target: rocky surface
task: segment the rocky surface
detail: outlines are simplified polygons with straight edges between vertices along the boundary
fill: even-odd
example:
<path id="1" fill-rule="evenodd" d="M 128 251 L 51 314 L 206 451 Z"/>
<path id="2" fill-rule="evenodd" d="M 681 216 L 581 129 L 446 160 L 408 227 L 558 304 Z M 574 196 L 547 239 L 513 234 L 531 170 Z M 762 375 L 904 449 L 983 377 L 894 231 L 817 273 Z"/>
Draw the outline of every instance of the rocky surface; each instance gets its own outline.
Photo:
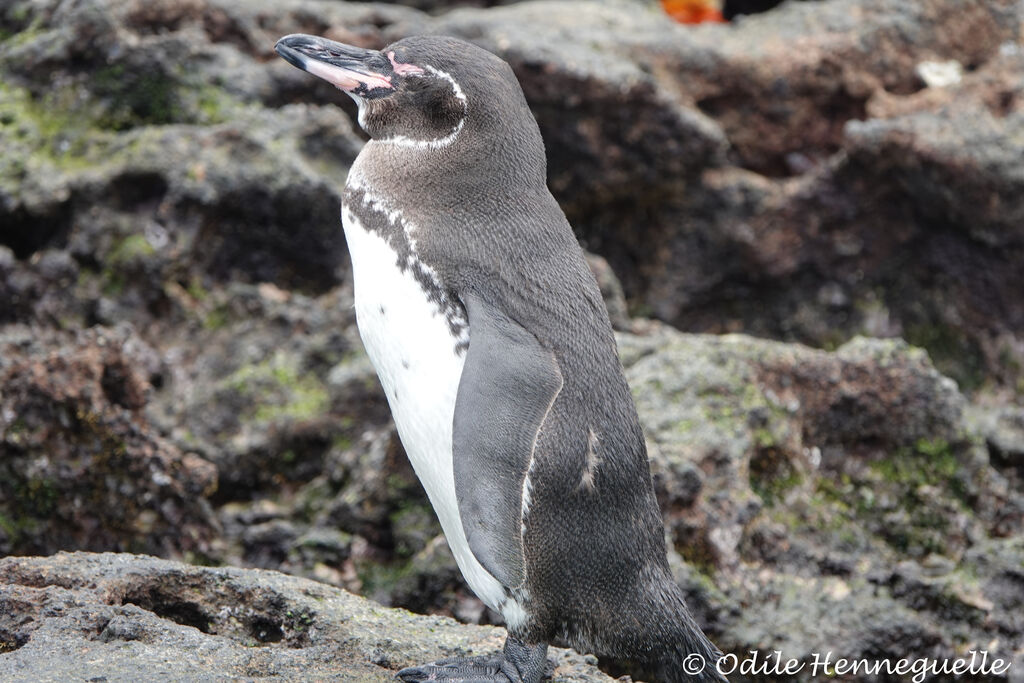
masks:
<path id="1" fill-rule="evenodd" d="M 130 551 L 201 563 L 277 569 L 410 609 L 476 624 L 500 623 L 466 588 L 400 445 L 354 326 L 348 265 L 337 217 L 339 188 L 363 141 L 349 99 L 274 57 L 278 36 L 301 30 L 372 48 L 419 31 L 454 33 L 497 52 L 512 63 L 546 138 L 551 186 L 584 242 L 619 334 L 620 349 L 644 426 L 678 575 L 702 624 L 727 651 L 778 650 L 803 660 L 825 649 L 849 657 L 944 657 L 978 647 L 1015 661 L 1007 680 L 1024 673 L 1022 526 L 1024 522 L 1024 142 L 1024 5 L 1008 0 L 827 0 L 789 3 L 724 25 L 681 27 L 643 0 L 373 4 L 309 0 L 13 1 L 0 8 L 0 486 L 0 555 L 50 554 L 61 550 Z M 323 667 L 324 676 L 388 676 L 411 639 L 376 645 L 380 624 L 432 623 L 441 631 L 408 651 L 429 658 L 498 633 L 380 611 L 345 637 L 340 611 L 316 623 L 334 640 L 312 646 L 287 613 L 304 614 L 309 590 L 365 615 L 371 607 L 341 593 L 272 574 L 189 568 L 153 560 L 66 555 L 51 561 L 7 559 L 0 566 L 18 623 L 0 617 L 0 671 L 16 662 L 50 662 L 54 679 L 78 669 L 53 654 L 79 645 L 130 668 L 132 655 L 149 652 L 155 667 L 174 648 L 187 648 L 196 676 L 220 665 L 242 677 Z M 96 576 L 103 589 L 46 579 L 58 565 L 71 576 Z M 227 595 L 253 612 L 222 612 Z M 163 603 L 170 586 L 195 597 Z"/>
<path id="2" fill-rule="evenodd" d="M 924 353 L 898 342 L 858 338 L 831 353 L 739 336 L 689 336 L 655 324 L 642 335 L 620 335 L 620 347 L 650 446 L 652 470 L 672 543 L 690 567 L 680 577 L 723 647 L 736 653 L 776 645 L 787 655 L 809 662 L 815 653 L 838 652 L 853 658 L 952 657 L 1008 637 L 1024 595 L 1023 555 L 1024 493 L 1017 469 L 998 463 L 964 421 L 965 402 L 954 383 L 936 371 Z M 999 644 L 999 654 L 1022 670 L 1020 633 Z"/>
<path id="3" fill-rule="evenodd" d="M 36 331 L 14 326 L 0 334 L 0 433 L 0 554 L 51 553 L 63 548 L 118 549 L 178 556 L 209 551 L 220 531 L 207 497 L 217 488 L 217 468 L 195 454 L 183 451 L 148 427 L 142 412 L 146 405 L 156 353 L 128 328 L 112 329 L 95 328 L 75 335 L 54 331 Z"/>
<path id="4" fill-rule="evenodd" d="M 239 280 L 322 294 L 343 280 L 344 254 L 336 227 L 337 190 L 361 142 L 347 99 L 273 58 L 272 42 L 287 31 L 310 31 L 377 48 L 410 33 L 441 32 L 463 36 L 503 55 L 515 68 L 548 143 L 551 185 L 586 245 L 607 258 L 622 280 L 632 309 L 694 332 L 744 331 L 831 348 L 858 334 L 903 337 L 929 350 L 941 368 L 967 388 L 1018 387 L 1022 363 L 1021 252 L 1021 8 L 1013 0 L 796 2 L 725 25 L 684 27 L 667 20 L 654 3 L 625 0 L 530 2 L 425 13 L 409 7 L 355 3 L 252 3 L 212 0 L 176 3 L 12 3 L 0 15 L 4 85 L 0 98 L 0 134 L 8 153 L 0 170 L 0 214 L 9 228 L 3 242 L 22 260 L 48 247 L 69 248 L 93 296 L 49 317 L 108 322 L 174 307 L 164 283 L 204 288 Z"/>
<path id="5" fill-rule="evenodd" d="M 61 553 L 49 558 L 7 558 L 0 561 L 0 675 L 6 681 L 127 680 L 250 680 L 268 678 L 290 680 L 392 681 L 396 670 L 450 656 L 489 654 L 501 648 L 505 634 L 500 629 L 462 625 L 443 617 L 415 616 L 403 610 L 386 610 L 372 602 L 319 583 L 267 571 L 195 567 L 144 556 L 116 554 Z M 548 659 L 555 663 L 553 681 L 610 681 L 580 656 L 564 650 L 553 650 Z"/>

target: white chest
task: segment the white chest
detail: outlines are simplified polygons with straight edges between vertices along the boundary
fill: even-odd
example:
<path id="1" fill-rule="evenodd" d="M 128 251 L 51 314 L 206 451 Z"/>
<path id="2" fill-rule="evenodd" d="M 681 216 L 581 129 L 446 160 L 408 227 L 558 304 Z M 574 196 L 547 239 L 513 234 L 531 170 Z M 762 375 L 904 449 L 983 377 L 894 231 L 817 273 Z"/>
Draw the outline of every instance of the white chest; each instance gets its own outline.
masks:
<path id="1" fill-rule="evenodd" d="M 472 555 L 460 519 L 455 491 L 452 450 L 454 409 L 465 356 L 456 351 L 457 340 L 440 305 L 431 300 L 407 263 L 400 267 L 399 256 L 384 237 L 365 228 L 347 205 L 343 210 L 343 224 L 352 262 L 356 314 L 360 335 L 385 391 L 402 443 L 439 519 L 449 544 L 463 574 L 474 591 L 489 607 L 500 609 L 506 597 L 503 587 Z M 400 227 L 400 217 L 392 210 L 385 215 Z"/>

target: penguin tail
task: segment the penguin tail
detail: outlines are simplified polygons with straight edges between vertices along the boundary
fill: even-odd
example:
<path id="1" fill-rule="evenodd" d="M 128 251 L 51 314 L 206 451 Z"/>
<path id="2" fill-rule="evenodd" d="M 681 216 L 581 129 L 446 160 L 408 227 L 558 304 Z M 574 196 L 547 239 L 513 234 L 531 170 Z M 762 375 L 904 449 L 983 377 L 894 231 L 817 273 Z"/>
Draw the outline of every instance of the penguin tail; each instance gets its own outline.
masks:
<path id="1" fill-rule="evenodd" d="M 667 643 L 660 657 L 649 664 L 657 673 L 656 680 L 672 683 L 718 683 L 728 681 L 718 670 L 717 665 L 722 653 L 706 636 L 692 618 L 687 610 L 681 619 L 678 615 L 673 643 Z"/>
<path id="2" fill-rule="evenodd" d="M 655 581 L 655 589 L 647 591 L 646 612 L 648 616 L 642 640 L 650 645 L 636 658 L 643 661 L 644 669 L 652 674 L 654 680 L 670 683 L 720 683 L 728 680 L 719 672 L 717 666 L 722 653 L 703 632 L 692 616 L 686 604 L 681 590 L 669 576 Z"/>

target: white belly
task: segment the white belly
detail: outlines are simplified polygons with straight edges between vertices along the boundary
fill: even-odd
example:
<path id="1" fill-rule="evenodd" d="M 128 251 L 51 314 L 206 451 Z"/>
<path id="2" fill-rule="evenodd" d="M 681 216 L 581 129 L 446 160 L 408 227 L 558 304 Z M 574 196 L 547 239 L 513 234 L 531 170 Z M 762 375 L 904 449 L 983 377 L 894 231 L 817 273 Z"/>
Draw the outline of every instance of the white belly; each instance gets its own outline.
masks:
<path id="1" fill-rule="evenodd" d="M 398 256 L 381 235 L 365 230 L 349 207 L 343 207 L 343 223 L 352 261 L 356 315 L 360 335 L 385 391 L 400 437 L 415 471 L 426 491 L 460 569 L 473 591 L 492 609 L 501 610 L 506 600 L 505 590 L 495 577 L 482 567 L 470 550 L 459 514 L 455 490 L 452 449 L 454 409 L 465 356 L 455 352 L 456 343 L 445 316 L 437 304 L 429 300 L 409 268 L 404 271 L 398 266 Z"/>

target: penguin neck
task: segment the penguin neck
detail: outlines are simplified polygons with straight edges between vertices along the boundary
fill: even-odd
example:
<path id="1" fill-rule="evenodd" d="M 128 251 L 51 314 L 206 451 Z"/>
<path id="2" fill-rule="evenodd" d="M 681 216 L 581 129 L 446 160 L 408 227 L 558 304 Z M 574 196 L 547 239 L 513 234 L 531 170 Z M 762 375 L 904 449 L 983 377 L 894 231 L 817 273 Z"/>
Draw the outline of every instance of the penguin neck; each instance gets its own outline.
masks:
<path id="1" fill-rule="evenodd" d="M 355 183 L 390 197 L 411 197 L 417 204 L 428 203 L 431 196 L 451 197 L 453 193 L 479 200 L 526 191 L 546 191 L 546 161 L 540 135 L 531 119 L 534 129 L 502 137 L 483 134 L 470 118 L 466 117 L 447 137 L 431 141 L 410 140 L 396 142 L 396 138 L 372 139 L 366 143 L 351 169 L 349 184 Z"/>

